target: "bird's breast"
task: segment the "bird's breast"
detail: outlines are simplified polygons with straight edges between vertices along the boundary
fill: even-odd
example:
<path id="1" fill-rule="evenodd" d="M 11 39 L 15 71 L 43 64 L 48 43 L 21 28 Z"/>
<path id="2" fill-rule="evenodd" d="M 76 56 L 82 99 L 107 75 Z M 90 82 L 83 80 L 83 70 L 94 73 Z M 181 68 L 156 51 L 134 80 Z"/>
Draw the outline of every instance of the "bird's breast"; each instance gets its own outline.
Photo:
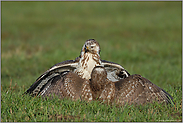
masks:
<path id="1" fill-rule="evenodd" d="M 87 53 L 82 56 L 80 60 L 77 68 L 75 71 L 75 73 L 76 73 L 84 79 L 90 79 L 91 77 L 91 73 L 94 67 L 100 65 L 101 65 L 100 56 L 99 56 L 96 54 Z"/>

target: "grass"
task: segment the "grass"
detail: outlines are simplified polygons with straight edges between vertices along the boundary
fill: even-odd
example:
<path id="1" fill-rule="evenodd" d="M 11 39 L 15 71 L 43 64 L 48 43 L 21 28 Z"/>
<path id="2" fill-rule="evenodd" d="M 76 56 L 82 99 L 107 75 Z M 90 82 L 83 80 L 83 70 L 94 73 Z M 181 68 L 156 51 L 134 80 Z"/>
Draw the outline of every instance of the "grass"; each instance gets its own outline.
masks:
<path id="1" fill-rule="evenodd" d="M 182 121 L 182 58 L 181 54 L 182 48 L 181 26 L 182 18 L 181 8 L 182 2 L 7 2 L 1 2 L 1 64 L 1 122 L 50 121 L 85 121 L 91 122 L 104 121 L 108 122 L 137 121 L 145 122 L 150 121 L 154 122 L 163 121 Z M 40 98 L 34 98 L 27 96 L 22 96 L 22 93 L 45 71 L 55 64 L 65 60 L 74 59 L 78 56 L 85 40 L 94 38 L 100 43 L 101 49 L 101 58 L 106 60 L 115 62 L 121 65 L 132 74 L 139 74 L 147 78 L 155 84 L 162 88 L 172 95 L 175 102 L 175 106 L 169 106 L 157 104 L 151 104 L 136 107 L 127 105 L 119 108 L 118 106 L 111 106 L 97 102 L 87 103 L 83 101 L 57 100 L 57 98 L 47 101 Z"/>

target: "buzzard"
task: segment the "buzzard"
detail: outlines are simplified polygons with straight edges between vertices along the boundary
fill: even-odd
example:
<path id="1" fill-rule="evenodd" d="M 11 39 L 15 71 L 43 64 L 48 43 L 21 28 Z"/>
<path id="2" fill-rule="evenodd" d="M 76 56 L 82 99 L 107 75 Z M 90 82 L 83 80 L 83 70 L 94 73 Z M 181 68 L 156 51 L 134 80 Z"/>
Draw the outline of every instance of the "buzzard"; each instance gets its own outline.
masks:
<path id="1" fill-rule="evenodd" d="M 37 95 L 41 95 L 40 91 L 41 92 L 45 92 L 45 90 L 52 86 L 48 86 L 47 88 L 44 87 L 51 84 L 53 82 L 51 81 L 62 79 L 68 72 L 72 72 L 77 74 L 77 75 L 83 79 L 89 80 L 91 77 L 91 73 L 94 67 L 97 66 L 102 66 L 106 69 L 107 73 L 107 78 L 111 81 L 117 81 L 125 78 L 129 76 L 130 74 L 120 65 L 119 64 L 104 60 L 101 60 L 100 57 L 100 48 L 99 44 L 96 40 L 92 39 L 88 39 L 83 46 L 79 57 L 78 57 L 74 60 L 69 60 L 58 63 L 53 66 L 45 72 L 39 77 L 37 79 L 31 86 L 24 94 L 30 94 L 34 96 Z"/>
<path id="2" fill-rule="evenodd" d="M 152 103 L 155 101 L 156 101 L 160 103 L 164 103 L 164 102 L 168 104 L 168 103 L 173 104 L 173 99 L 170 94 L 169 94 L 164 90 L 154 84 L 147 79 L 137 74 L 131 75 L 125 78 L 115 82 L 113 82 L 107 78 L 107 72 L 103 66 L 96 66 L 93 70 L 91 75 L 91 79 L 90 83 L 91 91 L 93 96 L 93 100 L 100 100 L 105 102 L 114 103 L 118 104 L 123 105 L 126 103 L 131 104 L 139 104 Z"/>

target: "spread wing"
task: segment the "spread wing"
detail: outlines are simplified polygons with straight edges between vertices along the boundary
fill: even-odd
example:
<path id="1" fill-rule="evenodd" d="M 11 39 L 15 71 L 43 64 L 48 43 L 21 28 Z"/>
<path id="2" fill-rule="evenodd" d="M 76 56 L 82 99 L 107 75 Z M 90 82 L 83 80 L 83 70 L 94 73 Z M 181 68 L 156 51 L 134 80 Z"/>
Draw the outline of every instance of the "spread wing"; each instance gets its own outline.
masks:
<path id="1" fill-rule="evenodd" d="M 55 79 L 59 77 L 61 77 L 66 73 L 70 71 L 74 71 L 74 68 L 75 70 L 78 63 L 78 59 L 76 57 L 76 60 L 69 60 L 58 63 L 53 66 L 41 75 L 31 86 L 24 94 L 27 94 L 28 93 L 32 95 L 38 95 L 42 89 L 43 89 L 45 85 L 47 85 Z"/>
<path id="2" fill-rule="evenodd" d="M 129 71 L 127 71 L 120 65 L 116 63 L 104 60 L 100 60 L 102 61 L 102 65 L 104 66 L 106 71 L 107 71 L 107 77 L 109 80 L 114 82 L 119 80 L 122 79 L 126 78 L 127 77 L 131 75 L 127 72 Z"/>
<path id="3" fill-rule="evenodd" d="M 174 105 L 173 97 L 167 92 L 161 88 L 154 84 L 152 82 L 145 78 L 141 76 L 142 81 L 144 81 L 145 89 L 145 90 L 149 95 L 150 98 L 156 97 L 155 98 L 159 100 L 157 101 L 162 101 L 160 100 L 164 101 L 168 104 L 173 104 Z"/>
<path id="4" fill-rule="evenodd" d="M 115 83 L 117 95 L 116 99 L 117 102 L 123 104 L 127 102 L 131 104 L 131 103 L 142 104 L 149 102 L 151 103 L 155 101 L 160 102 L 166 102 L 168 105 L 168 103 L 173 104 L 173 99 L 170 94 L 169 94 L 165 91 L 151 82 L 147 79 L 137 74 L 134 74 L 120 81 Z"/>

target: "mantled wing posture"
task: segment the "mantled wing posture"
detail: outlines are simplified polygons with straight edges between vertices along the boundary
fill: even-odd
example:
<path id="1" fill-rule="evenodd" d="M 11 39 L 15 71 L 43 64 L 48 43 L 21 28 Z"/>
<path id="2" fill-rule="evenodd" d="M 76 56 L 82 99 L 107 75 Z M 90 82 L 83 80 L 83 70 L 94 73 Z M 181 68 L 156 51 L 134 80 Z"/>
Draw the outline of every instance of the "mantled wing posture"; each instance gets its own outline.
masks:
<path id="1" fill-rule="evenodd" d="M 117 104 L 124 105 L 125 103 L 132 104 L 140 104 L 151 103 L 155 101 L 159 102 L 160 103 L 166 102 L 167 103 L 174 103 L 173 100 L 173 99 L 170 94 L 169 94 L 164 90 L 154 84 L 147 79 L 139 75 L 135 74 L 115 82 L 110 81 L 107 77 L 107 73 L 104 67 L 100 66 L 98 66 L 94 68 L 91 75 L 91 82 L 90 84 L 94 100 L 100 100 L 114 103 L 115 102 Z"/>
<path id="2" fill-rule="evenodd" d="M 100 47 L 98 42 L 93 39 L 88 39 L 83 46 L 79 57 L 78 57 L 74 60 L 68 60 L 57 64 L 52 67 L 42 74 L 32 85 L 25 93 L 27 94 L 28 93 L 32 95 L 37 95 L 43 90 L 45 85 L 50 83 L 58 76 L 62 77 L 60 79 L 68 72 L 73 72 L 79 75 L 81 78 L 89 80 L 92 71 L 95 66 L 104 66 L 107 72 L 107 78 L 112 81 L 115 81 L 126 78 L 127 77 L 130 75 L 121 65 L 111 62 L 103 60 L 100 59 L 100 54 L 99 56 L 100 51 Z"/>

